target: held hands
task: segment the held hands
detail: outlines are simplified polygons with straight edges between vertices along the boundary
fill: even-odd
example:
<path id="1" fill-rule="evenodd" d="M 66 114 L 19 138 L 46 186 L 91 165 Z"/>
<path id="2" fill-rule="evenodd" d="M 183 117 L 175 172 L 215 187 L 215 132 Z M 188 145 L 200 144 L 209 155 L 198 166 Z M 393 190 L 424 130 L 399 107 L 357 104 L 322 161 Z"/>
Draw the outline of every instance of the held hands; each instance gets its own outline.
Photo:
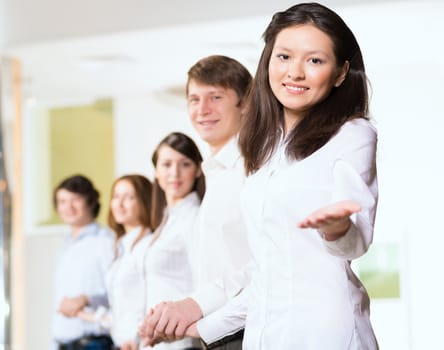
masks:
<path id="1" fill-rule="evenodd" d="M 197 328 L 197 324 L 196 322 L 192 324 L 186 329 L 185 336 L 187 336 L 195 338 L 200 338 L 200 335 Z"/>
<path id="2" fill-rule="evenodd" d="M 77 297 L 68 298 L 68 297 L 63 298 L 58 311 L 66 317 L 76 317 L 78 312 L 82 310 L 84 307 L 88 305 L 88 299 L 85 295 L 81 295 Z"/>
<path id="3" fill-rule="evenodd" d="M 81 309 L 78 313 L 77 311 L 76 317 L 77 317 L 82 320 L 93 323 L 97 321 L 96 320 L 95 313 L 94 312 L 90 312 L 82 310 Z"/>
<path id="4" fill-rule="evenodd" d="M 131 340 L 129 341 L 124 342 L 120 348 L 120 350 L 138 350 L 139 347 L 137 342 Z"/>
<path id="5" fill-rule="evenodd" d="M 323 234 L 325 240 L 329 241 L 333 241 L 343 236 L 347 232 L 351 225 L 350 216 L 354 213 L 358 212 L 362 209 L 359 204 L 352 201 L 346 200 L 344 201 L 337 202 L 317 210 L 298 223 L 298 227 L 303 228 L 311 228 L 316 229 Z"/>
<path id="6" fill-rule="evenodd" d="M 139 333 L 143 346 L 151 346 L 163 341 L 171 341 L 181 339 L 186 335 L 193 335 L 186 333 L 188 327 L 203 317 L 202 312 L 198 304 L 192 298 L 187 298 L 182 300 L 174 302 L 164 302 L 157 305 L 146 316 L 140 328 Z M 191 330 L 192 334 L 197 334 L 197 328 L 195 331 Z"/>

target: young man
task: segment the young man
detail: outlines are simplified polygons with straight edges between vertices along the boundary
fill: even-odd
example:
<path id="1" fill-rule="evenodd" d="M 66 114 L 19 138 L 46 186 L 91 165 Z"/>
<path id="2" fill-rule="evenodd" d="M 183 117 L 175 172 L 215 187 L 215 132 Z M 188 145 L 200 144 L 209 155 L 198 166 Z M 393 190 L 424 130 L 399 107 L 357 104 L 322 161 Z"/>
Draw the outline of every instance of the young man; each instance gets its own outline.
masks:
<path id="1" fill-rule="evenodd" d="M 202 138 L 210 147 L 211 155 L 202 165 L 206 178 L 206 191 L 197 221 L 195 235 L 190 245 L 190 255 L 193 260 L 194 272 L 196 280 L 196 292 L 188 298 L 180 301 L 159 304 L 145 320 L 141 333 L 143 340 L 147 344 L 153 344 L 162 339 L 181 338 L 189 326 L 222 306 L 230 299 L 238 294 L 247 284 L 250 278 L 247 266 L 251 257 L 246 236 L 246 231 L 240 214 L 240 191 L 245 178 L 243 162 L 238 149 L 236 136 L 240 127 L 243 104 L 252 79 L 247 69 L 236 60 L 223 56 L 210 56 L 200 60 L 189 70 L 187 86 L 188 111 L 192 124 Z M 215 349 L 241 349 L 243 331 L 239 331 L 228 339 L 223 340 L 209 348 Z M 203 324 L 198 329 L 200 335 L 205 342 L 212 342 L 211 330 Z"/>
<path id="2" fill-rule="evenodd" d="M 55 188 L 53 196 L 54 205 L 58 214 L 64 223 L 70 226 L 71 232 L 65 239 L 64 245 L 58 259 L 55 277 L 55 312 L 52 325 L 53 349 L 63 350 L 74 349 L 93 349 L 109 350 L 112 346 L 112 342 L 107 332 L 95 324 L 82 321 L 76 317 L 78 311 L 88 306 L 95 308 L 100 305 L 107 305 L 104 281 L 104 275 L 113 258 L 113 238 L 110 232 L 94 222 L 100 210 L 99 194 L 89 179 L 83 176 L 77 175 L 68 178 L 63 181 Z"/>

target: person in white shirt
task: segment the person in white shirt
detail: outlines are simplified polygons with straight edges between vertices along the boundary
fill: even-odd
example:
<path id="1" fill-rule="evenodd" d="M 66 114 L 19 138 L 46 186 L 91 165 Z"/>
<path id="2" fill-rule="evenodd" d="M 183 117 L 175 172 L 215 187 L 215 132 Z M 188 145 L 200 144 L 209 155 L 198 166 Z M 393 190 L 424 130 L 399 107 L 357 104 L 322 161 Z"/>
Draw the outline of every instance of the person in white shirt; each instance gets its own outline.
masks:
<path id="1" fill-rule="evenodd" d="M 85 320 L 98 323 L 103 327 L 110 329 L 114 345 L 122 350 L 137 350 L 139 346 L 137 333 L 139 324 L 142 320 L 145 312 L 144 260 L 151 238 L 152 229 L 150 212 L 152 193 L 152 184 L 145 176 L 134 174 L 122 176 L 115 180 L 111 190 L 110 209 L 108 215 L 108 225 L 116 233 L 115 252 L 115 259 L 106 274 L 106 287 L 110 308 L 100 307 L 96 310 L 84 309 L 76 315 Z"/>
<path id="2" fill-rule="evenodd" d="M 65 179 L 54 189 L 53 198 L 55 208 L 62 221 L 70 226 L 71 232 L 67 236 L 58 258 L 55 276 L 55 292 L 54 313 L 52 325 L 52 340 L 51 349 L 63 350 L 72 348 L 85 349 L 90 345 L 96 349 L 111 350 L 112 342 L 107 331 L 99 326 L 81 320 L 76 317 L 77 312 L 86 306 L 95 307 L 107 304 L 104 276 L 113 258 L 113 236 L 108 230 L 98 225 L 95 221 L 100 209 L 99 194 L 89 179 L 81 175 L 76 175 Z"/>
<path id="3" fill-rule="evenodd" d="M 245 179 L 242 159 L 239 152 L 236 135 L 239 131 L 244 103 L 252 78 L 247 69 L 239 62 L 226 56 L 214 55 L 200 60 L 189 69 L 186 91 L 188 103 L 188 111 L 192 124 L 201 137 L 210 146 L 211 156 L 202 163 L 207 183 L 207 190 L 200 209 L 193 241 L 190 247 L 193 264 L 193 274 L 196 279 L 196 291 L 179 302 L 159 304 L 154 313 L 146 318 L 142 337 L 146 343 L 156 343 L 162 336 L 167 338 L 182 337 L 187 327 L 202 317 L 215 311 L 240 292 L 248 283 L 250 278 L 248 265 L 251 260 L 251 255 L 248 245 L 245 225 L 241 217 L 239 195 Z M 242 341 L 242 330 L 225 340 L 223 345 L 212 347 L 219 349 L 240 349 Z"/>
<path id="4" fill-rule="evenodd" d="M 193 291 L 193 281 L 190 261 L 187 249 L 187 245 L 192 236 L 193 229 L 200 204 L 205 192 L 205 179 L 201 170 L 202 157 L 195 143 L 183 133 L 175 132 L 166 136 L 160 143 L 154 152 L 152 159 L 155 170 L 155 178 L 153 194 L 152 217 L 153 224 L 156 228 L 145 258 L 146 309 L 147 313 L 158 304 L 165 300 L 180 300 Z M 153 346 L 157 350 L 189 350 L 201 348 L 198 340 L 189 337 L 177 341 L 173 339 Z"/>
<path id="5" fill-rule="evenodd" d="M 258 67 L 239 138 L 239 142 L 248 176 L 242 194 L 242 210 L 247 224 L 249 240 L 256 265 L 250 285 L 224 307 L 188 329 L 188 334 L 216 340 L 245 325 L 244 350 L 274 349 L 285 350 L 374 350 L 379 348 L 369 318 L 369 298 L 364 287 L 350 267 L 350 262 L 364 254 L 371 244 L 378 195 L 376 165 L 377 133 L 369 121 L 367 83 L 361 51 L 352 32 L 337 14 L 320 4 L 298 4 L 274 15 L 264 34 L 265 45 Z"/>

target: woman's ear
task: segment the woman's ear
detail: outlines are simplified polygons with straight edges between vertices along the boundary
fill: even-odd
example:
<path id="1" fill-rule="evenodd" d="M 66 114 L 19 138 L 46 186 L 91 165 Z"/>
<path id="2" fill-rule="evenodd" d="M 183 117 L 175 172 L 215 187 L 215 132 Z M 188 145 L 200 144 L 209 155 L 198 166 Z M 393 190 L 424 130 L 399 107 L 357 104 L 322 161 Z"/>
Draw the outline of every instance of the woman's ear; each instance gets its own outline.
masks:
<path id="1" fill-rule="evenodd" d="M 349 61 L 345 61 L 344 65 L 340 68 L 339 74 L 337 78 L 336 79 L 334 86 L 337 87 L 339 87 L 345 79 L 349 70 L 350 65 Z"/>
<path id="2" fill-rule="evenodd" d="M 202 174 L 202 170 L 200 166 L 197 170 L 195 178 L 197 179 L 197 178 L 201 177 L 203 173 Z"/>

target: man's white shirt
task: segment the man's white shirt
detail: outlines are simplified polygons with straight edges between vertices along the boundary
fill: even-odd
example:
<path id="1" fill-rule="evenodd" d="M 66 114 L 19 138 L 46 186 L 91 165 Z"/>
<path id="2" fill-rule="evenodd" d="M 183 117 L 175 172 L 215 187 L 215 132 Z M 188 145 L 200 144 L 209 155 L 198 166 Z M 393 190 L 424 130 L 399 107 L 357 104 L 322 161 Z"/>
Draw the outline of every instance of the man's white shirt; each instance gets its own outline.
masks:
<path id="1" fill-rule="evenodd" d="M 206 179 L 206 192 L 200 208 L 190 249 L 193 263 L 193 274 L 195 278 L 196 290 L 192 297 L 199 305 L 205 316 L 224 305 L 227 301 L 239 293 L 250 282 L 250 276 L 248 264 L 251 260 L 251 255 L 247 239 L 246 229 L 241 215 L 240 204 L 240 194 L 245 178 L 243 162 L 237 144 L 237 139 L 233 138 L 216 154 L 204 161 L 202 166 Z"/>

